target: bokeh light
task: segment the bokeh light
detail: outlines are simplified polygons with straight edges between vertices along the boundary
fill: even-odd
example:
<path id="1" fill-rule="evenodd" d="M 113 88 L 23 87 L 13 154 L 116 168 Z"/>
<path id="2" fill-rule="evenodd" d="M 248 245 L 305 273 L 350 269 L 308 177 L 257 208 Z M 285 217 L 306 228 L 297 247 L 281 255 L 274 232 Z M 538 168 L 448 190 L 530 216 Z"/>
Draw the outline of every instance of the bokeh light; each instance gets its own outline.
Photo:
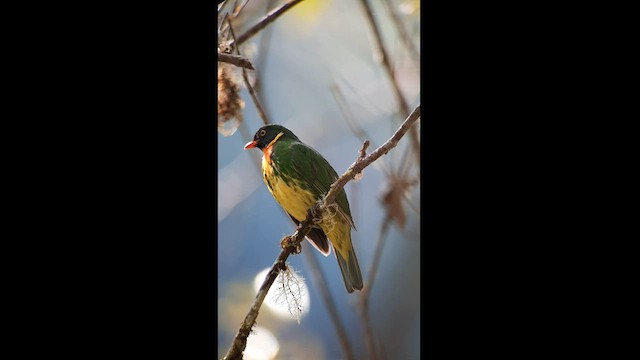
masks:
<path id="1" fill-rule="evenodd" d="M 310 298 L 308 288 L 305 281 L 299 273 L 297 273 L 289 266 L 288 273 L 281 272 L 267 294 L 264 301 L 264 305 L 281 319 L 299 320 L 307 314 L 310 310 Z M 271 268 L 267 268 L 258 273 L 254 279 L 254 288 L 257 293 Z"/>
<path id="2" fill-rule="evenodd" d="M 276 337 L 268 329 L 259 326 L 255 326 L 247 339 L 247 345 L 243 354 L 245 360 L 273 360 L 279 352 L 280 346 Z"/>

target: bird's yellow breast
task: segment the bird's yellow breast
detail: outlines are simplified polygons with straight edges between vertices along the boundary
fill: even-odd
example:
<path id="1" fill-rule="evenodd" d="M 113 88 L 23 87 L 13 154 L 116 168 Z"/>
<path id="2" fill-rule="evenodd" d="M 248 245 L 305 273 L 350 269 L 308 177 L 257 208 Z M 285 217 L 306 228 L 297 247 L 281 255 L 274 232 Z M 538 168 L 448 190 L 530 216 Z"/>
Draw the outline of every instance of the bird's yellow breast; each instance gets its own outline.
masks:
<path id="1" fill-rule="evenodd" d="M 269 190 L 278 203 L 283 207 L 285 211 L 299 221 L 305 220 L 309 209 L 317 200 L 311 192 L 302 188 L 295 179 L 291 179 L 288 183 L 276 175 L 272 165 L 268 163 L 268 159 L 263 158 L 263 178 Z"/>

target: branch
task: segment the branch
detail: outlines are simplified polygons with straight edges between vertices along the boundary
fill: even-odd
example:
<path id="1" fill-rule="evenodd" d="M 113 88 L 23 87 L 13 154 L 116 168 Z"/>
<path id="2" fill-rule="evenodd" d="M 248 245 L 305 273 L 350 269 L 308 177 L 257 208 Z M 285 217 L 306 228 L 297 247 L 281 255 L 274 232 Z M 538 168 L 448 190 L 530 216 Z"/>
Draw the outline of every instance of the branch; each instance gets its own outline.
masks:
<path id="1" fill-rule="evenodd" d="M 260 288 L 250 309 L 242 323 L 224 360 L 236 360 L 242 358 L 242 353 L 246 347 L 247 338 L 257 318 L 259 310 L 270 288 L 277 277 L 279 271 L 286 268 L 286 260 L 293 252 L 300 253 L 300 244 L 311 229 L 313 223 L 335 200 L 337 196 L 344 186 L 365 168 L 379 158 L 387 153 L 397 145 L 399 141 L 420 117 L 421 108 L 419 104 L 389 140 L 363 159 L 360 153 L 358 158 L 341 177 L 332 184 L 328 193 L 309 209 L 307 217 L 304 221 L 300 223 L 295 233 L 291 236 L 285 236 L 281 242 L 283 249 L 276 260 Z M 367 149 L 365 143 L 361 152 Z"/>
<path id="2" fill-rule="evenodd" d="M 335 84 L 331 88 L 332 93 L 340 111 L 346 123 L 354 135 L 358 138 L 363 141 L 370 137 L 364 129 L 360 126 L 357 123 L 353 118 L 353 116 L 346 105 L 346 101 L 339 86 Z M 386 167 L 383 161 L 378 168 L 388 177 L 391 175 L 389 171 Z M 371 143 L 375 146 L 375 143 Z"/>
<path id="3" fill-rule="evenodd" d="M 311 274 L 317 284 L 320 291 L 320 294 L 327 308 L 331 320 L 335 328 L 337 337 L 339 341 L 346 359 L 351 360 L 355 359 L 351 346 L 348 339 L 347 332 L 343 325 L 339 315 L 339 313 L 332 298 L 324 277 L 314 253 L 306 250 L 305 255 L 310 265 Z"/>
<path id="4" fill-rule="evenodd" d="M 270 123 L 267 116 L 265 111 L 260 102 L 257 95 L 254 90 L 250 83 L 246 69 L 243 68 L 242 71 L 243 75 L 243 79 L 248 90 L 259 115 L 263 121 L 265 125 Z M 228 18 L 227 20 L 229 27 L 230 33 L 235 40 L 235 33 L 231 24 L 231 22 Z M 239 47 L 235 47 L 236 52 L 240 57 L 240 52 Z"/>
<path id="5" fill-rule="evenodd" d="M 335 182 L 331 186 L 330 190 L 324 198 L 320 200 L 320 206 L 325 207 L 333 203 L 338 194 L 348 182 L 366 167 L 396 146 L 399 141 L 417 120 L 420 116 L 422 106 L 418 105 L 397 130 L 391 138 L 365 158 L 359 160 L 352 164 L 342 176 Z"/>
<path id="6" fill-rule="evenodd" d="M 389 56 L 383 43 L 379 28 L 375 22 L 372 10 L 367 0 L 361 0 L 361 3 L 364 8 L 367 19 L 373 31 L 374 36 L 381 55 L 383 65 L 391 81 L 394 94 L 399 105 L 402 116 L 407 116 L 409 109 L 408 105 L 402 94 L 392 67 Z M 417 132 L 414 127 L 410 132 L 410 136 L 414 154 L 418 162 L 420 161 L 420 149 L 419 140 L 417 136 Z"/>
<path id="7" fill-rule="evenodd" d="M 280 8 L 274 10 L 261 19 L 258 23 L 237 38 L 230 42 L 229 41 L 229 46 L 235 47 L 243 43 L 276 19 L 281 15 L 292 7 L 297 4 L 304 0 L 292 0 L 282 5 Z"/>
<path id="8" fill-rule="evenodd" d="M 263 105 L 265 112 L 268 112 L 268 104 L 261 89 L 262 83 L 262 77 L 261 75 L 266 68 L 266 65 L 269 58 L 270 43 L 273 32 L 272 26 L 264 29 L 261 35 L 258 47 L 257 54 L 261 54 L 261 56 L 257 58 L 255 66 L 256 68 L 253 84 L 254 91 L 258 94 L 260 100 Z M 267 0 L 265 11 L 267 11 L 275 5 L 276 0 Z"/>
<path id="9" fill-rule="evenodd" d="M 239 55 L 227 54 L 218 52 L 218 61 L 227 63 L 240 67 L 249 69 L 254 70 L 254 68 L 250 61 L 244 57 L 243 57 Z"/>
<path id="10" fill-rule="evenodd" d="M 412 41 L 407 31 L 403 25 L 402 21 L 396 11 L 393 4 L 391 4 L 390 0 L 384 0 L 383 2 L 391 16 L 391 18 L 397 29 L 399 34 L 400 38 L 407 48 L 415 60 L 419 61 L 420 55 Z"/>
<path id="11" fill-rule="evenodd" d="M 391 220 L 391 217 L 387 214 L 381 226 L 380 232 L 367 282 L 362 290 L 360 300 L 361 310 L 361 314 L 364 324 L 363 328 L 365 341 L 371 360 L 377 360 L 380 352 L 376 347 L 377 343 L 373 334 L 373 329 L 370 317 L 369 302 L 371 291 L 381 258 L 382 252 Z"/>
<path id="12" fill-rule="evenodd" d="M 257 295 L 249 311 L 241 325 L 237 334 L 233 341 L 232 345 L 228 352 L 222 360 L 242 360 L 242 353 L 246 347 L 247 338 L 256 320 L 260 308 L 270 288 L 280 271 L 286 269 L 285 263 L 293 248 L 288 248 L 283 250 L 276 260 L 259 290 Z"/>

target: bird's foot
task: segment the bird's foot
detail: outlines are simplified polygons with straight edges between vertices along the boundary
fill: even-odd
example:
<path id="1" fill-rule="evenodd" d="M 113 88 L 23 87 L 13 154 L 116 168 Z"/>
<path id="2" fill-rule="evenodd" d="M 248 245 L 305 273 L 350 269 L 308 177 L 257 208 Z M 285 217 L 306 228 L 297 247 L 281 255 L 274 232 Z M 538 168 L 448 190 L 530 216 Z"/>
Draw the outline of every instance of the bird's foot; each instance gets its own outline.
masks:
<path id="1" fill-rule="evenodd" d="M 318 222 L 321 219 L 322 215 L 320 208 L 320 207 L 316 202 L 308 211 L 307 217 L 309 220 L 309 218 L 314 220 L 314 222 Z"/>
<path id="2" fill-rule="evenodd" d="M 283 250 L 284 249 L 285 250 L 289 248 L 293 248 L 292 254 L 297 254 L 301 253 L 302 249 L 302 247 L 300 243 L 299 242 L 297 243 L 293 241 L 291 236 L 287 236 L 282 239 L 280 244 Z"/>

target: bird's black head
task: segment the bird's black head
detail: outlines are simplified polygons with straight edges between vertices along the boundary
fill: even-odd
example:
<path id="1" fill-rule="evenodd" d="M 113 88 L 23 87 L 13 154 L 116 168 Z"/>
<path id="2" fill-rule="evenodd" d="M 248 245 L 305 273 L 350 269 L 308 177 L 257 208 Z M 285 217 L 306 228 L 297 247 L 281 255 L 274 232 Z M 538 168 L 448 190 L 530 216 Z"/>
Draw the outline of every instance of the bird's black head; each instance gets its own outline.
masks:
<path id="1" fill-rule="evenodd" d="M 247 149 L 256 147 L 261 150 L 262 150 L 270 144 L 276 140 L 293 140 L 300 141 L 291 131 L 284 127 L 280 125 L 270 124 L 272 125 L 266 125 L 260 128 L 255 134 L 253 140 L 245 145 L 244 149 Z"/>

